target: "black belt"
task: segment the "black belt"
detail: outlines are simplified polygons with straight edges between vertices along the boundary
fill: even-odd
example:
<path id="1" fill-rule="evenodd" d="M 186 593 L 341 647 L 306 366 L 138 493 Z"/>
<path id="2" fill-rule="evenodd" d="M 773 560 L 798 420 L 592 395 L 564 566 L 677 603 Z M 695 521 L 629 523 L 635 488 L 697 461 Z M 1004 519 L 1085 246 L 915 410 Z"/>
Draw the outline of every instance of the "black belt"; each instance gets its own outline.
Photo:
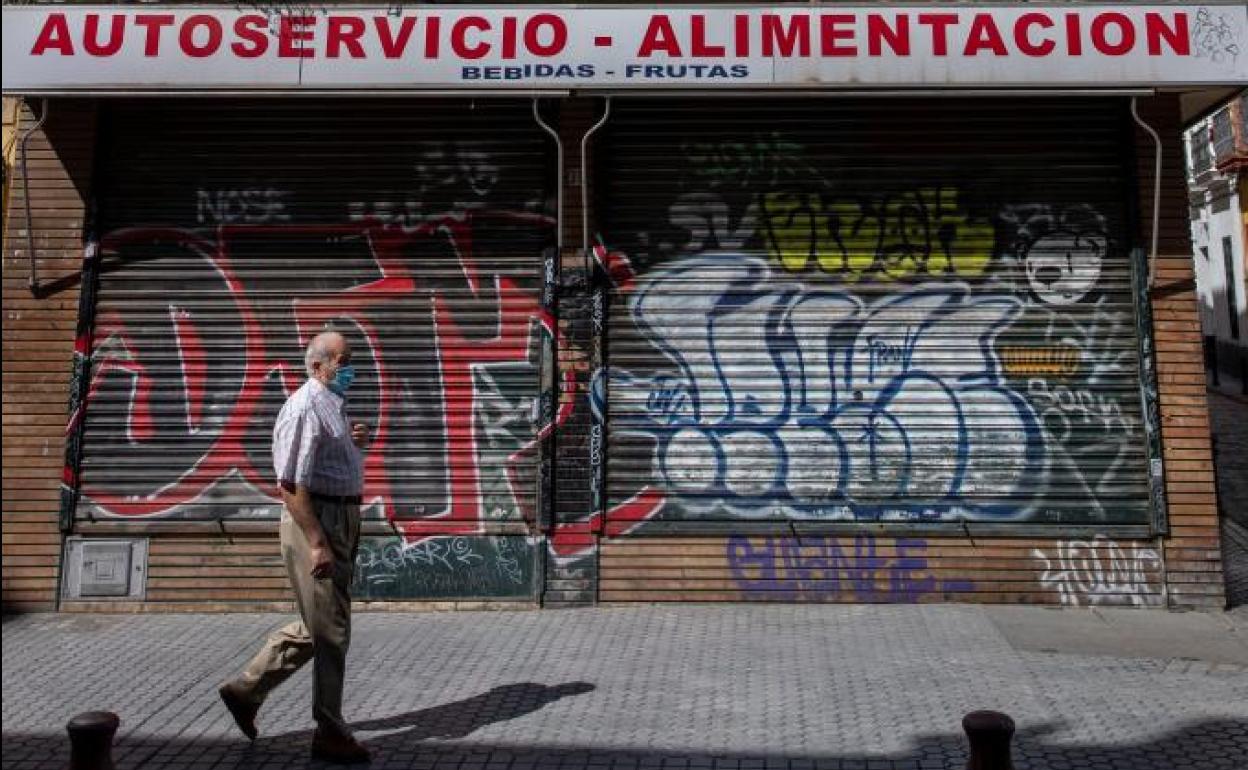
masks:
<path id="1" fill-rule="evenodd" d="M 313 492 L 309 494 L 314 500 L 339 504 L 349 504 L 360 505 L 362 501 L 361 495 L 330 495 Z"/>

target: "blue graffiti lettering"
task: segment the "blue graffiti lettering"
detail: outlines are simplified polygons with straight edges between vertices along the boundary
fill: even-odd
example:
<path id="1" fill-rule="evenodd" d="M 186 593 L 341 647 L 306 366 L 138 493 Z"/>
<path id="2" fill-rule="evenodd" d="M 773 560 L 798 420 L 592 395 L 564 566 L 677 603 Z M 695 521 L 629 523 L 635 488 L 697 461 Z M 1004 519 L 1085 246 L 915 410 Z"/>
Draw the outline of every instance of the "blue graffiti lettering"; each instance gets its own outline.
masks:
<path id="1" fill-rule="evenodd" d="M 1006 384 L 994 348 L 995 336 L 1021 312 L 1020 301 L 1006 294 L 973 295 L 963 282 L 930 282 L 882 298 L 868 305 L 852 293 L 774 283 L 766 261 L 733 253 L 709 253 L 651 273 L 631 299 L 635 326 L 679 369 L 677 374 L 638 379 L 623 371 L 611 370 L 613 422 L 617 430 L 646 434 L 654 439 L 658 473 L 669 489 L 692 513 L 726 511 L 735 516 L 847 519 L 995 519 L 1027 515 L 1046 468 L 1042 429 L 1032 406 Z M 699 286 L 699 292 L 672 291 L 672 287 Z"/>
<path id="2" fill-rule="evenodd" d="M 647 409 L 656 421 L 669 425 L 677 423 L 692 416 L 692 403 L 688 393 L 681 382 L 670 377 L 662 376 L 654 379 L 646 404 Z"/>
<path id="3" fill-rule="evenodd" d="M 929 570 L 926 540 L 899 538 L 891 541 L 892 555 L 885 555 L 875 536 L 869 533 L 861 533 L 851 537 L 750 537 L 739 535 L 729 537 L 726 544 L 726 556 L 734 584 L 748 599 L 784 601 L 802 600 L 819 601 L 835 600 L 856 601 L 915 602 L 934 593 L 951 594 L 975 591 L 974 582 L 962 579 L 939 579 Z"/>
<path id="4" fill-rule="evenodd" d="M 866 341 L 870 352 L 868 378 L 869 382 L 875 382 L 876 363 L 882 363 L 900 364 L 902 372 L 908 371 L 918 337 L 912 334 L 912 329 L 906 328 L 905 337 L 902 345 L 894 345 L 873 335 Z"/>

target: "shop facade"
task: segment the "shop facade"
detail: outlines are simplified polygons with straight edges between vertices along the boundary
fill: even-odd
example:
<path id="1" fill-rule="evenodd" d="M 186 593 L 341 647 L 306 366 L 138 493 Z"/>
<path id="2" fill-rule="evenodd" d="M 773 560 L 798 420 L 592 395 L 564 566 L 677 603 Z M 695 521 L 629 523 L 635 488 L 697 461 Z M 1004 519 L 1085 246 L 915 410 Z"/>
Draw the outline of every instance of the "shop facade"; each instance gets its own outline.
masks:
<path id="1" fill-rule="evenodd" d="M 369 606 L 520 606 L 643 601 L 955 601 L 1220 607 L 1222 576 L 1182 160 L 1182 94 L 1241 84 L 1245 65 L 1214 54 L 1248 34 L 1242 7 L 1031 8 L 987 12 L 789 7 L 734 9 L 477 9 L 256 14 L 237 9 L 176 10 L 156 22 L 129 11 L 6 10 L 6 94 L 24 95 L 19 163 L 5 246 L 4 558 L 6 606 L 88 611 L 286 608 L 290 600 L 276 545 L 278 504 L 267 449 L 273 415 L 300 381 L 305 341 L 327 324 L 346 333 L 357 352 L 353 410 L 377 429 L 367 457 L 366 519 L 353 590 Z M 10 82 L 9 36 L 23 33 L 18 73 Z M 427 64 L 418 74 L 385 63 L 406 57 Z"/>

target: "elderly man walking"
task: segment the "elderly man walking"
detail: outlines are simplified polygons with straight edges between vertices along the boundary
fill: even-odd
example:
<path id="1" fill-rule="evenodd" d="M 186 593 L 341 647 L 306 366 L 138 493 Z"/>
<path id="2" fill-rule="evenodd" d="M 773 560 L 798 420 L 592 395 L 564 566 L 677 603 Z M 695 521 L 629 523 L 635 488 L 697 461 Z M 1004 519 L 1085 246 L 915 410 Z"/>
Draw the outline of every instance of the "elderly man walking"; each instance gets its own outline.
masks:
<path id="1" fill-rule="evenodd" d="M 339 763 L 368 762 L 370 752 L 354 739 L 341 711 L 346 656 L 350 638 L 350 585 L 360 529 L 360 505 L 363 480 L 363 454 L 369 428 L 349 421 L 344 397 L 353 377 L 350 346 L 341 334 L 331 331 L 318 334 L 306 348 L 307 381 L 284 404 L 273 430 L 273 461 L 285 509 L 279 527 L 282 554 L 301 618 L 275 632 L 238 677 L 221 685 L 219 695 L 248 739 L 256 738 L 255 716 L 268 693 L 311 659 L 314 663 L 313 714 L 318 726 L 310 748 L 313 757 Z"/>

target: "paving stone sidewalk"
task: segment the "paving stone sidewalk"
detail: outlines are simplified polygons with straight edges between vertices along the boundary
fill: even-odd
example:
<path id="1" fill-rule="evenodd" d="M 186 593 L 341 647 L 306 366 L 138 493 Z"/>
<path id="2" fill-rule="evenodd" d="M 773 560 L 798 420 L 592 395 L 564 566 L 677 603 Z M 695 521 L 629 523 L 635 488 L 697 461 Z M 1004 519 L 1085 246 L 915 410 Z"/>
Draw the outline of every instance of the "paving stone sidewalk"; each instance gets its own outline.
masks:
<path id="1" fill-rule="evenodd" d="M 377 755 L 372 767 L 477 770 L 537 768 L 964 768 L 966 756 L 959 718 L 970 710 L 995 707 L 1017 720 L 1016 762 L 1019 769 L 1110 768 L 1126 770 L 1242 768 L 1248 752 L 1248 615 L 949 606 L 656 606 L 532 612 L 356 615 L 345 712 Z M 274 694 L 260 716 L 261 739 L 250 745 L 238 734 L 215 696 L 215 684 L 242 665 L 265 633 L 287 620 L 279 615 L 36 615 L 6 619 L 3 628 L 3 768 L 64 768 L 68 754 L 63 725 L 76 712 L 103 708 L 120 713 L 122 726 L 115 754 L 120 769 L 315 768 L 306 756 L 310 729 L 310 682 L 306 670 Z M 1150 657 L 1119 657 L 1127 649 Z"/>

